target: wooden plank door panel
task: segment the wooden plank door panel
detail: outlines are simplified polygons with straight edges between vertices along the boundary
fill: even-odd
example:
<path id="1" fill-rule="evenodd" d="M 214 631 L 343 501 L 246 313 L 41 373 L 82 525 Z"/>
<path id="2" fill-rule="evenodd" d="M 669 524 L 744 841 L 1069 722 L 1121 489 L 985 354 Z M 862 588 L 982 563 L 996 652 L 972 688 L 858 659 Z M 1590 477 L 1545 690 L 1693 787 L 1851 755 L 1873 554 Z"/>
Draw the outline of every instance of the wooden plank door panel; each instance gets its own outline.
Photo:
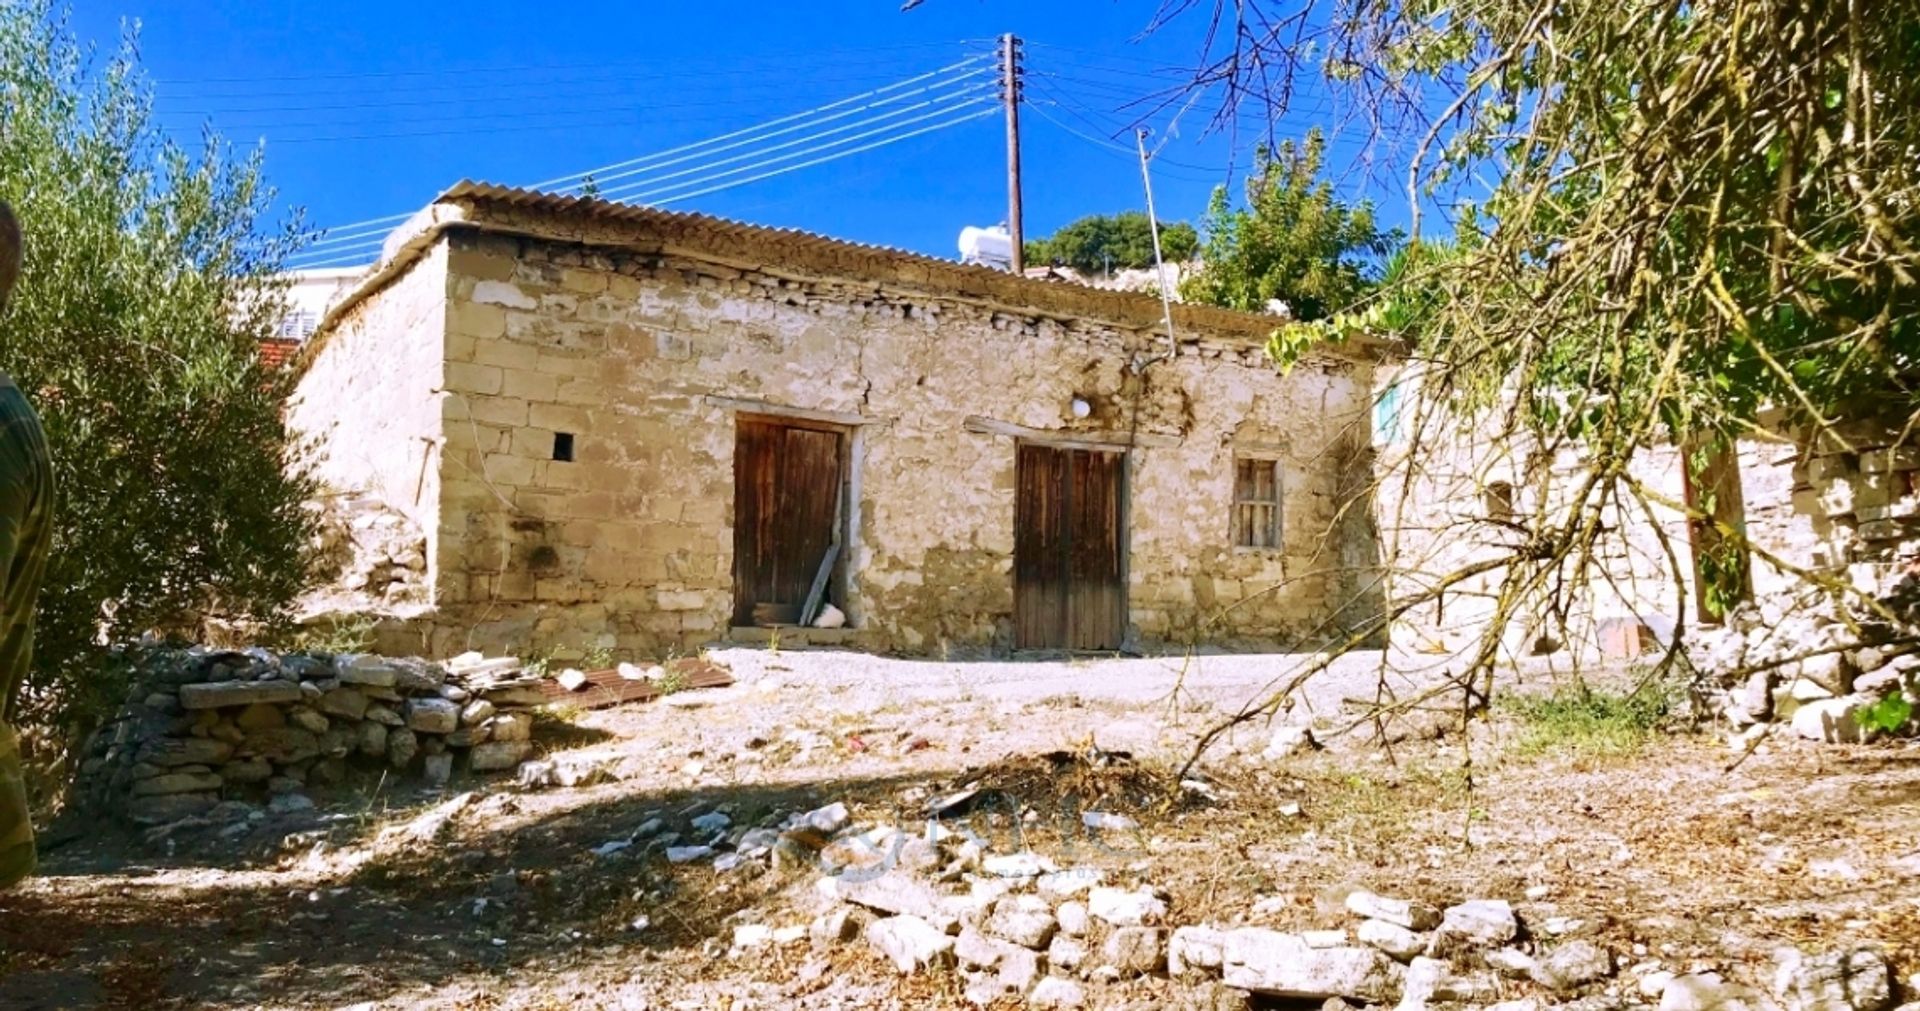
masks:
<path id="1" fill-rule="evenodd" d="M 1054 649 L 1117 650 L 1125 630 L 1125 597 L 1122 529 L 1124 454 L 1021 444 L 1016 451 L 1015 565 L 1015 648 Z"/>
<path id="2" fill-rule="evenodd" d="M 735 496 L 734 625 L 753 625 L 755 604 L 782 604 L 798 610 L 808 595 L 825 552 L 832 543 L 842 485 L 842 438 L 837 432 L 742 417 L 737 424 L 735 460 Z"/>
<path id="3" fill-rule="evenodd" d="M 1125 627 L 1120 535 L 1121 529 L 1121 454 L 1077 450 L 1071 457 L 1072 486 L 1070 497 L 1073 506 L 1069 521 L 1069 648 L 1080 650 L 1111 650 L 1119 648 Z"/>
<path id="4" fill-rule="evenodd" d="M 769 599 L 775 587 L 778 468 L 778 451 L 782 431 L 778 426 L 742 418 L 737 425 L 735 460 L 735 498 L 734 625 L 752 625 L 754 604 Z"/>
<path id="5" fill-rule="evenodd" d="M 1015 566 L 1015 646 L 1022 649 L 1057 648 L 1066 645 L 1068 592 L 1066 548 L 1067 544 L 1068 480 L 1066 453 L 1048 447 L 1021 445 L 1016 450 Z"/>
<path id="6" fill-rule="evenodd" d="M 831 543 L 841 484 L 840 438 L 839 433 L 801 428 L 785 428 L 779 464 L 778 493 L 780 525 L 772 597 L 765 600 L 800 606 L 808 596 L 822 559 Z"/>

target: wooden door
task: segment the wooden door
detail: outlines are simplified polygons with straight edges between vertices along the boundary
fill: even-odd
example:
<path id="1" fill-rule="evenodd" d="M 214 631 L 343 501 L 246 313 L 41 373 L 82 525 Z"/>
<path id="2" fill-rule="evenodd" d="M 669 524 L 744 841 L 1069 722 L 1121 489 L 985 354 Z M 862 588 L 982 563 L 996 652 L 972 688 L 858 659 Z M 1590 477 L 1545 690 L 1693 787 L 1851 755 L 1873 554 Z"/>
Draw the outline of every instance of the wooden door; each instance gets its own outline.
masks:
<path id="1" fill-rule="evenodd" d="M 1721 534 L 1716 524 L 1745 532 L 1745 513 L 1742 481 L 1737 450 L 1723 443 L 1702 439 L 1684 439 L 1681 461 L 1684 499 L 1689 508 L 1710 514 L 1712 522 L 1701 519 L 1689 520 L 1690 541 L 1697 619 L 1703 625 L 1722 625 L 1726 610 L 1752 596 L 1750 559 L 1740 543 Z M 1709 598 L 1709 584 L 1713 584 L 1720 607 L 1714 607 Z"/>
<path id="2" fill-rule="evenodd" d="M 735 506 L 734 625 L 753 625 L 755 604 L 773 604 L 798 608 L 805 602 L 831 546 L 838 543 L 835 528 L 839 521 L 842 483 L 842 436 L 838 430 L 741 417 L 738 424 L 735 460 L 736 494 Z"/>
<path id="3" fill-rule="evenodd" d="M 1123 453 L 1022 444 L 1017 448 L 1015 558 L 1015 647 L 1084 650 L 1111 650 L 1120 647 L 1126 624 Z"/>

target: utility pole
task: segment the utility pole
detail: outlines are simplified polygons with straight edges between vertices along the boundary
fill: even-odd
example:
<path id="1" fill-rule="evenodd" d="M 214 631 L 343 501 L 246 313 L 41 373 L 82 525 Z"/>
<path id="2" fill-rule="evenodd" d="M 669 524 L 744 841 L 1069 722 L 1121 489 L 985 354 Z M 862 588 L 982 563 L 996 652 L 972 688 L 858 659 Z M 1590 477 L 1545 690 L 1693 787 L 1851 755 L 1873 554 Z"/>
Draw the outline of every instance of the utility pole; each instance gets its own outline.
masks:
<path id="1" fill-rule="evenodd" d="M 1003 87 L 1002 94 L 1006 121 L 1008 188 L 1008 229 L 1010 237 L 1012 271 L 1017 275 L 1024 273 L 1024 264 L 1019 126 L 1020 76 L 1020 40 L 1011 33 L 1002 36 Z"/>

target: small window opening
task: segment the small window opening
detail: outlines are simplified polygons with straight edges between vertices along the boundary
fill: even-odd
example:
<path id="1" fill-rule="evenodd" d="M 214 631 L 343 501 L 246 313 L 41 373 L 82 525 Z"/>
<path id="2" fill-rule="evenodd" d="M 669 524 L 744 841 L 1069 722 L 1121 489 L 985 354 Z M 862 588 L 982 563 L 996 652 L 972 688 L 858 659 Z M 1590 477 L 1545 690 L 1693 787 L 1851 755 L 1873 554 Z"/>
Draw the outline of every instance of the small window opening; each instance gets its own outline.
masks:
<path id="1" fill-rule="evenodd" d="M 1384 390 L 1374 404 L 1374 429 L 1377 440 L 1382 443 L 1390 444 L 1402 441 L 1404 421 L 1402 410 L 1402 395 L 1401 382 L 1395 381 Z"/>
<path id="2" fill-rule="evenodd" d="M 1485 494 L 1485 510 L 1488 518 L 1496 522 L 1509 523 L 1514 520 L 1516 513 L 1514 491 L 1513 486 L 1507 482 L 1493 482 L 1487 488 Z"/>
<path id="3" fill-rule="evenodd" d="M 1237 458 L 1235 487 L 1232 518 L 1234 546 L 1245 548 L 1276 548 L 1280 546 L 1280 518 L 1278 478 L 1278 460 Z"/>
<path id="4" fill-rule="evenodd" d="M 554 461 L 569 462 L 574 461 L 574 434 L 565 432 L 556 432 L 554 438 L 553 453 L 552 457 Z"/>

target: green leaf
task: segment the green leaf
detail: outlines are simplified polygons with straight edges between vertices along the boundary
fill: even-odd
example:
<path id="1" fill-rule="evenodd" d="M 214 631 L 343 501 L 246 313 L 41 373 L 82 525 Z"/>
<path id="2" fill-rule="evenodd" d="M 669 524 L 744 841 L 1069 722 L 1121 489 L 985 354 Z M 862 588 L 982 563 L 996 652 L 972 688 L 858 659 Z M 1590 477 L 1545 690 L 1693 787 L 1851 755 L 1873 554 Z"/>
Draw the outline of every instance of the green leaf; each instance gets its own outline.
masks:
<path id="1" fill-rule="evenodd" d="M 1857 715 L 1857 720 L 1863 727 L 1887 733 L 1895 732 L 1904 727 L 1913 714 L 1913 705 L 1901 694 L 1896 692 L 1877 702 L 1861 709 Z"/>

